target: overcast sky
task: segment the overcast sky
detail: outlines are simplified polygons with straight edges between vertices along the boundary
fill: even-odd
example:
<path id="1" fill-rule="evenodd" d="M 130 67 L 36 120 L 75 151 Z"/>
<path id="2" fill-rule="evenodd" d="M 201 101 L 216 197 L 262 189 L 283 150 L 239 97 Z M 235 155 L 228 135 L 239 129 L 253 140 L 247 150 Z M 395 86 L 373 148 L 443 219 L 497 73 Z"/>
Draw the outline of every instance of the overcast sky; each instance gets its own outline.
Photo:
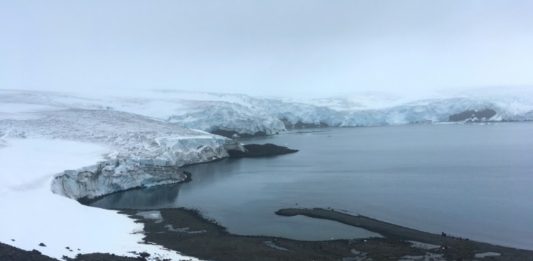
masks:
<path id="1" fill-rule="evenodd" d="M 284 96 L 332 96 L 342 94 L 366 92 L 417 93 L 439 90 L 476 88 L 486 86 L 533 86 L 533 1 L 451 0 L 376 1 L 337 0 L 223 1 L 216 0 L 162 1 L 104 0 L 77 1 L 7 0 L 0 2 L 0 88 L 54 90 L 123 89 L 173 89 L 245 93 L 255 95 Z"/>

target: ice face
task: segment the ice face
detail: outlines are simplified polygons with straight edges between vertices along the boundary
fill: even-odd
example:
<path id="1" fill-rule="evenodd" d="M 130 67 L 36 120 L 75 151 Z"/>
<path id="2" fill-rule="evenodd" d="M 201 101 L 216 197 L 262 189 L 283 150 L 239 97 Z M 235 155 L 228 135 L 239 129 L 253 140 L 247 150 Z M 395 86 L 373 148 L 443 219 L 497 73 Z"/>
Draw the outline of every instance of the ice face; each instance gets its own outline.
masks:
<path id="1" fill-rule="evenodd" d="M 110 110 L 66 109 L 51 111 L 47 110 L 37 113 L 38 117 L 9 119 L 0 120 L 0 131 L 3 136 L 14 138 L 48 138 L 88 142 L 103 145 L 109 149 L 104 157 L 104 161 L 91 166 L 83 166 L 79 169 L 66 171 L 59 174 L 53 182 L 53 192 L 73 198 L 91 198 L 122 190 L 138 187 L 178 182 L 183 180 L 185 176 L 174 168 L 184 165 L 210 161 L 228 156 L 226 149 L 239 149 L 239 144 L 233 140 L 199 131 L 181 127 L 174 124 L 134 114 Z"/>
<path id="2" fill-rule="evenodd" d="M 492 110 L 496 112 L 493 116 L 483 120 L 492 121 L 517 120 L 533 120 L 533 101 L 519 94 L 490 96 L 470 95 L 439 97 L 419 100 L 395 99 L 390 97 L 366 96 L 348 97 L 308 100 L 294 100 L 271 98 L 259 98 L 235 94 L 200 93 L 174 91 L 160 92 L 154 91 L 120 96 L 104 95 L 89 97 L 43 92 L 2 91 L 0 102 L 25 103 L 41 106 L 67 109 L 102 110 L 112 112 L 127 112 L 135 116 L 143 115 L 150 119 L 173 124 L 182 127 L 210 131 L 220 130 L 245 135 L 263 134 L 268 135 L 275 134 L 290 128 L 332 126 L 368 126 L 439 122 L 448 122 L 451 115 L 469 111 Z M 125 120 L 123 116 L 116 120 Z"/>

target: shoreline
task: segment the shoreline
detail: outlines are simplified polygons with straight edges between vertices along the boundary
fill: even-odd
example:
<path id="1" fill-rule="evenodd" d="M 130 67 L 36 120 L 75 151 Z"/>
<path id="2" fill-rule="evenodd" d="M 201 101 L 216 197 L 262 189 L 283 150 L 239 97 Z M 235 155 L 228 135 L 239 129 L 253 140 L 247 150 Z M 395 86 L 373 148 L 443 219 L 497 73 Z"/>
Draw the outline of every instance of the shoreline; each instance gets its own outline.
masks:
<path id="1" fill-rule="evenodd" d="M 287 208 L 276 211 L 277 215 L 289 217 L 300 215 L 308 217 L 329 220 L 339 222 L 343 224 L 362 228 L 382 235 L 387 238 L 391 238 L 406 241 L 415 241 L 428 244 L 439 245 L 447 251 L 456 250 L 460 250 L 460 248 L 468 248 L 470 252 L 476 252 L 480 253 L 487 252 L 497 252 L 502 254 L 519 255 L 525 254 L 530 256 L 533 260 L 533 250 L 521 249 L 482 242 L 459 237 L 453 235 L 449 235 L 444 232 L 440 234 L 435 234 L 402 226 L 361 215 L 352 215 L 331 209 L 315 208 Z M 461 255 L 454 258 L 466 258 Z M 466 249 L 461 251 L 467 251 Z"/>
<path id="2" fill-rule="evenodd" d="M 413 237 L 391 232 L 391 228 L 384 228 L 379 232 L 390 236 L 385 239 L 345 240 L 321 241 L 303 241 L 264 236 L 241 236 L 225 232 L 225 228 L 219 225 L 213 220 L 206 219 L 197 212 L 188 214 L 192 216 L 188 219 L 193 225 L 197 223 L 201 226 L 215 225 L 214 230 L 218 232 L 196 240 L 198 245 L 182 253 L 202 258 L 203 253 L 193 254 L 197 247 L 201 251 L 205 251 L 203 240 L 209 240 L 209 246 L 216 248 L 225 247 L 209 254 L 218 260 L 265 260 L 257 257 L 264 250 L 266 254 L 266 258 L 271 257 L 280 260 L 307 260 L 313 258 L 324 260 L 337 260 L 341 258 L 359 258 L 365 256 L 372 257 L 376 260 L 384 259 L 381 253 L 386 252 L 388 257 L 401 258 L 413 255 L 419 256 L 428 254 L 443 255 L 451 259 L 466 258 L 474 258 L 476 254 L 482 254 L 495 250 L 503 256 L 493 257 L 499 260 L 533 260 L 533 252 L 460 239 L 459 246 L 460 250 L 459 254 L 449 254 L 450 250 L 444 251 L 422 251 L 410 245 L 406 240 Z M 360 224 L 358 225 L 350 224 L 350 221 L 340 221 L 348 218 L 339 215 L 351 216 L 353 218 L 362 218 L 390 226 L 410 231 L 414 230 L 362 216 L 353 216 L 329 210 L 319 209 L 283 209 L 280 213 L 287 216 L 298 215 L 331 220 L 372 230 Z M 182 224 L 186 226 L 175 228 L 171 222 L 169 231 L 159 231 L 158 234 L 186 234 L 185 238 L 189 235 L 193 237 L 209 233 L 205 232 L 181 230 L 190 227 L 188 223 Z M 420 235 L 414 239 L 423 243 L 438 244 L 438 235 L 420 231 L 415 231 Z M 160 242 L 147 240 L 170 249 L 182 251 L 182 246 L 174 247 L 167 247 L 174 242 Z M 250 246 L 245 253 L 230 253 L 238 245 L 237 250 L 248 243 Z M 473 253 L 477 244 L 485 244 L 489 247 L 479 248 L 486 252 Z M 231 259 L 223 259 L 228 256 L 238 254 L 247 259 L 240 259 L 236 256 L 231 256 Z M 145 230 L 150 220 L 140 221 L 145 224 Z M 334 213 L 321 213 L 317 211 L 329 211 Z M 157 210 L 166 213 L 173 210 Z M 186 216 L 186 213 L 178 213 L 182 216 Z M 145 240 L 149 236 L 145 234 Z M 183 209 L 182 211 L 192 211 Z"/>
<path id="3" fill-rule="evenodd" d="M 123 209 L 119 211 L 144 225 L 144 242 L 148 244 L 156 244 L 179 252 L 183 254 L 209 260 L 363 260 L 370 258 L 374 260 L 400 259 L 407 260 L 417 260 L 430 257 L 434 260 L 466 260 L 479 259 L 486 255 L 491 260 L 533 260 L 533 251 L 494 245 L 446 235 L 439 235 L 404 227 L 363 216 L 355 216 L 332 210 L 320 209 L 282 209 L 277 211 L 277 215 L 288 216 L 303 215 L 312 218 L 324 219 L 342 223 L 346 225 L 363 228 L 383 235 L 383 238 L 347 239 L 316 241 L 306 241 L 289 239 L 278 237 L 255 235 L 239 235 L 228 232 L 225 228 L 214 220 L 204 217 L 198 210 L 181 208 L 145 210 Z"/>

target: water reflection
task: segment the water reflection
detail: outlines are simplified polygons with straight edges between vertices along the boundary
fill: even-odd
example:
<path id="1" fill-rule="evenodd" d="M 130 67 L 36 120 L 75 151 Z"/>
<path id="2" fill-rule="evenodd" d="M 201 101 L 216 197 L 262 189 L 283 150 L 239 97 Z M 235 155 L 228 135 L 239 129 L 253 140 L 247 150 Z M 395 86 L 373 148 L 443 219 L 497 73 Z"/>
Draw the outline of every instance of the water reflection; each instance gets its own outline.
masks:
<path id="1" fill-rule="evenodd" d="M 149 209 L 166 208 L 181 207 L 178 203 L 178 198 L 180 191 L 185 191 L 196 190 L 204 188 L 228 178 L 231 176 L 239 173 L 241 169 L 241 161 L 234 159 L 226 159 L 206 164 L 199 164 L 186 167 L 185 170 L 191 172 L 193 181 L 188 183 L 180 184 L 174 184 L 137 189 L 112 194 L 91 203 L 92 206 L 109 209 Z"/>
<path id="2" fill-rule="evenodd" d="M 91 204 L 92 206 L 110 209 L 127 209 L 125 208 L 142 209 L 167 208 L 177 207 L 178 198 L 180 190 L 181 184 L 174 184 L 170 185 L 157 186 L 141 189 L 136 189 L 120 193 L 115 193 L 102 198 Z"/>
<path id="3" fill-rule="evenodd" d="M 199 188 L 211 185 L 215 183 L 228 178 L 229 176 L 236 175 L 242 171 L 242 160 L 238 159 L 224 159 L 222 160 L 205 164 L 198 164 L 189 166 L 184 169 L 192 173 L 193 182 L 188 183 L 183 185 L 183 190 L 187 190 Z"/>
<path id="4" fill-rule="evenodd" d="M 477 240 L 529 249 L 533 244 L 533 206 L 530 202 L 533 195 L 531 188 L 533 181 L 533 124 L 512 124 L 474 125 L 433 125 L 340 129 L 325 129 L 319 132 L 288 134 L 254 140 L 255 144 L 269 142 L 301 150 L 297 153 L 278 157 L 220 161 L 188 167 L 194 181 L 177 186 L 170 186 L 131 191 L 109 196 L 96 203 L 95 206 L 118 208 L 140 208 L 179 207 L 194 208 L 228 228 L 229 232 L 248 235 L 260 234 L 312 240 L 319 239 L 354 237 L 365 234 L 346 226 L 300 217 L 288 218 L 276 216 L 274 211 L 288 207 L 328 207 L 347 210 L 416 229 L 438 233 L 442 231 Z"/>

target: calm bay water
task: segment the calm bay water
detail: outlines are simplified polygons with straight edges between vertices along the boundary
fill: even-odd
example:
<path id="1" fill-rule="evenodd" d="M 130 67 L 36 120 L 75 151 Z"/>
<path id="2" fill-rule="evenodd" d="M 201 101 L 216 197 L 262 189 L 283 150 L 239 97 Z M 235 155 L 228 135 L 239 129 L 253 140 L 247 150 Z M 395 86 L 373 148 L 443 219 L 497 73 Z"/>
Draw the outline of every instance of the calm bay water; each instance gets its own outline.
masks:
<path id="1" fill-rule="evenodd" d="M 188 167 L 193 174 L 193 181 L 186 184 L 136 190 L 110 195 L 93 204 L 105 208 L 144 208 L 185 207 L 199 209 L 207 216 L 216 220 L 234 233 L 270 235 L 309 240 L 362 237 L 376 235 L 367 231 L 332 222 L 302 217 L 280 217 L 273 214 L 277 209 L 289 207 L 331 207 L 426 231 L 438 233 L 442 232 L 472 239 L 533 250 L 533 123 L 503 123 L 483 125 L 420 125 L 412 126 L 330 129 L 288 133 L 271 137 L 247 140 L 248 143 L 273 143 L 299 149 L 298 153 L 270 158 L 227 160 Z"/>

